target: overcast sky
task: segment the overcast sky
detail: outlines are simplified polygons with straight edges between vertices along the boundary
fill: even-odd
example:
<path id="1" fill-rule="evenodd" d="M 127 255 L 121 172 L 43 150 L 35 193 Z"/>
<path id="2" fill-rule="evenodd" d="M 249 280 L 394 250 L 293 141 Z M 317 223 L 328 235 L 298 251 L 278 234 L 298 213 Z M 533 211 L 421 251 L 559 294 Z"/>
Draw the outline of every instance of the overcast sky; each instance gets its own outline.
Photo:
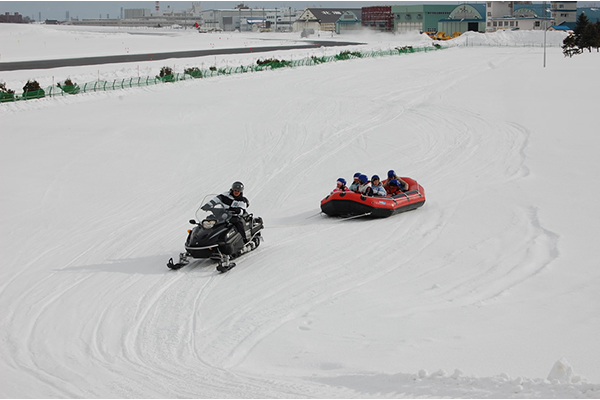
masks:
<path id="1" fill-rule="evenodd" d="M 50 19 L 65 20 L 67 11 L 71 18 L 87 19 L 92 18 L 119 18 L 121 14 L 121 9 L 138 8 L 155 9 L 155 1 L 4 1 L 0 0 L 0 14 L 8 12 L 12 14 L 16 11 L 37 21 L 41 12 L 41 20 Z M 422 4 L 428 1 L 318 1 L 244 1 L 243 3 L 250 7 L 286 7 L 291 6 L 297 9 L 303 9 L 307 7 L 338 7 L 357 8 L 372 5 Z M 233 8 L 243 1 L 200 1 L 202 9 L 227 8 Z M 184 10 L 192 6 L 193 1 L 160 1 L 160 9 L 167 9 Z M 600 0 L 594 1 L 578 2 L 578 7 L 585 7 L 600 6 Z M 465 3 L 465 1 L 432 1 L 428 3 L 451 3 L 458 4 Z M 483 1 L 473 2 L 467 3 L 483 3 Z"/>

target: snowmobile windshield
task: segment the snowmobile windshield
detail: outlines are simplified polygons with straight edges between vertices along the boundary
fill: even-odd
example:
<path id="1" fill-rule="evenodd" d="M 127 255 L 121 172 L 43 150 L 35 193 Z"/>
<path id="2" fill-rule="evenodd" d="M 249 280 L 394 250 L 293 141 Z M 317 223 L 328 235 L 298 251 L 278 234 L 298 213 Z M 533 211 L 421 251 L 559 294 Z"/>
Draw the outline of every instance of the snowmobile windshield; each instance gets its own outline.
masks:
<path id="1" fill-rule="evenodd" d="M 207 220 L 216 221 L 217 224 L 228 221 L 231 217 L 231 215 L 224 204 L 218 203 L 213 207 L 207 210 L 202 210 L 202 206 L 206 205 L 211 200 L 217 196 L 216 194 L 210 194 L 205 196 L 197 210 L 195 214 L 198 220 Z"/>

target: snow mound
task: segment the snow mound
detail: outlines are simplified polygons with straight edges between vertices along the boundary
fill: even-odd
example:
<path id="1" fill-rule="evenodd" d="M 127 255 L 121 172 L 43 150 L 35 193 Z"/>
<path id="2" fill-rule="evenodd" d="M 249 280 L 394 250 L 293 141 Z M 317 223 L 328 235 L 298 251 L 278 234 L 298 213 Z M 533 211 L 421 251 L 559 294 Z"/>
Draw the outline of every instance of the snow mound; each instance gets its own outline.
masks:
<path id="1" fill-rule="evenodd" d="M 456 369 L 451 375 L 442 369 L 432 373 L 425 370 L 420 370 L 415 374 L 385 374 L 346 376 L 340 376 L 332 378 L 320 378 L 315 380 L 320 382 L 344 387 L 359 393 L 361 397 L 379 398 L 400 397 L 408 398 L 425 397 L 470 398 L 600 398 L 600 385 L 587 383 L 572 373 L 572 369 L 565 360 L 561 359 L 554 366 L 552 372 L 547 380 L 538 378 L 534 379 L 519 377 L 514 378 L 505 373 L 491 377 L 465 376 L 462 370 Z"/>
<path id="2" fill-rule="evenodd" d="M 447 41 L 448 45 L 453 46 L 542 46 L 544 42 L 544 31 L 498 31 L 491 33 L 467 32 L 454 39 Z M 565 38 L 568 34 L 564 32 L 554 31 L 548 31 L 546 34 L 546 46 L 560 46 Z"/>
<path id="3" fill-rule="evenodd" d="M 574 373 L 573 369 L 566 359 L 562 358 L 554 364 L 554 365 L 547 379 L 550 381 L 556 381 L 560 383 L 577 383 L 582 381 L 582 378 Z"/>

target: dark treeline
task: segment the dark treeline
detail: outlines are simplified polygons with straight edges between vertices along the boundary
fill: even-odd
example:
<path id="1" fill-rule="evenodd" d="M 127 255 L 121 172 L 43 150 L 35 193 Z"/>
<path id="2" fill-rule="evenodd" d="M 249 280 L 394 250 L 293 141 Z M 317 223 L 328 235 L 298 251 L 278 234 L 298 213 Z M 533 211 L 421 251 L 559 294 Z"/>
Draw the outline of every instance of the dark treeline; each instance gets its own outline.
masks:
<path id="1" fill-rule="evenodd" d="M 589 20 L 586 15 L 582 13 L 578 16 L 576 26 L 574 29 L 573 33 L 564 39 L 562 49 L 565 56 L 571 57 L 576 54 L 581 54 L 586 48 L 590 53 L 594 47 L 597 51 L 600 51 L 600 20 L 598 20 L 594 23 Z"/>

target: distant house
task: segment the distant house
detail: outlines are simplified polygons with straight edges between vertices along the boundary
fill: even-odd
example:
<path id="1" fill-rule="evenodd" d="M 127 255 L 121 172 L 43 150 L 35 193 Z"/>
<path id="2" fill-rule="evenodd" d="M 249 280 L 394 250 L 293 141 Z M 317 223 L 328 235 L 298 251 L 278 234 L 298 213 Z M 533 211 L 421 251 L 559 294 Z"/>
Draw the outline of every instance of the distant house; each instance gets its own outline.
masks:
<path id="1" fill-rule="evenodd" d="M 339 34 L 350 31 L 360 30 L 362 26 L 362 13 L 360 9 L 355 10 L 348 10 L 344 12 L 340 18 L 336 21 L 335 26 L 335 32 Z"/>
<path id="2" fill-rule="evenodd" d="M 329 31 L 334 32 L 336 29 L 336 23 L 347 11 L 360 12 L 360 9 L 338 8 L 307 8 L 293 24 L 293 31 L 297 32 L 305 30 L 324 31 Z"/>

